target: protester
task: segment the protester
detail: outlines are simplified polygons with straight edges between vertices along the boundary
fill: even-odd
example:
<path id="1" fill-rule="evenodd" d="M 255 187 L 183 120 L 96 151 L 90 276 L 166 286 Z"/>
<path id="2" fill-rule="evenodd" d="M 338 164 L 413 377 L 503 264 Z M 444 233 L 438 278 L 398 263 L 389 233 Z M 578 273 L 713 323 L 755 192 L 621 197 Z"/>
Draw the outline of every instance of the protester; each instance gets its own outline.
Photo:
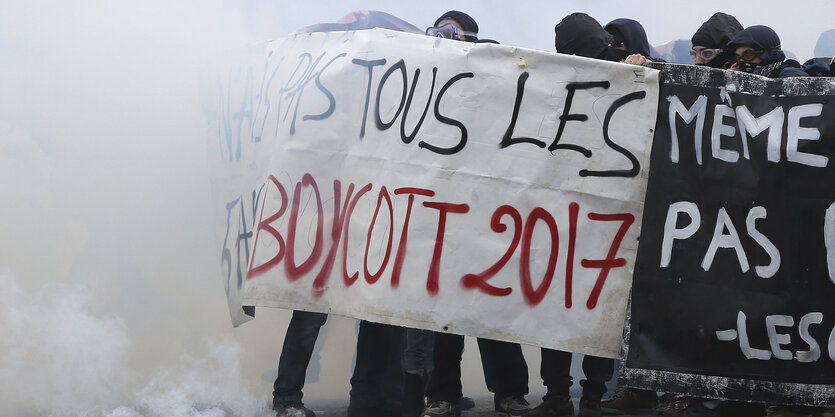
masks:
<path id="1" fill-rule="evenodd" d="M 570 54 L 616 62 L 620 61 L 628 55 L 628 47 L 622 48 L 626 41 L 612 42 L 617 38 L 608 32 L 593 18 L 587 14 L 578 12 L 567 16 L 555 26 L 555 47 L 558 53 Z M 570 373 L 572 353 L 543 348 L 541 352 L 542 357 L 540 374 L 547 391 L 542 403 L 526 415 L 530 417 L 574 417 L 574 407 L 569 394 L 569 389 L 573 382 Z M 579 382 L 583 388 L 582 396 L 580 400 L 578 417 L 602 417 L 601 400 L 607 390 L 605 383 L 614 375 L 614 360 L 586 355 L 583 359 L 583 369 L 586 379 Z M 616 23 L 612 28 L 623 27 Z"/>
<path id="2" fill-rule="evenodd" d="M 800 68 L 799 62 L 792 60 L 786 60 L 786 54 L 782 51 L 780 40 L 776 32 L 768 26 L 756 25 L 747 28 L 737 33 L 729 43 L 728 48 L 735 51 L 736 61 L 730 68 L 731 70 L 751 73 L 773 78 L 802 77 L 809 75 Z"/>
<path id="3" fill-rule="evenodd" d="M 743 29 L 741 25 L 733 16 L 721 12 L 717 12 L 701 25 L 691 39 L 692 48 L 690 54 L 696 65 L 702 65 L 717 68 L 724 68 L 734 62 L 734 52 L 727 49 L 727 45 L 735 34 Z M 604 414 L 637 414 L 651 412 L 659 406 L 657 394 L 652 391 L 628 388 L 618 393 L 611 399 L 601 403 L 601 408 Z M 683 399 L 668 395 L 663 404 L 664 411 L 673 412 L 681 411 L 678 405 Z M 629 51 L 635 54 L 627 57 L 626 62 L 641 65 L 648 61 L 645 53 Z M 691 398 L 685 398 L 686 404 L 679 406 L 683 409 L 690 404 Z"/>
<path id="4" fill-rule="evenodd" d="M 479 338 L 478 344 L 488 390 L 494 393 L 494 409 L 508 416 L 522 416 L 530 410 L 529 404 L 524 397 L 528 392 L 528 369 L 519 344 Z M 461 361 L 464 348 L 464 336 L 447 333 L 435 333 L 435 341 L 433 349 L 434 370 L 431 375 L 426 392 L 429 403 L 421 415 L 425 417 L 448 416 L 460 416 L 462 395 L 461 376 Z M 426 30 L 426 35 L 471 42 L 478 42 L 478 25 L 472 17 L 462 11 L 452 10 L 443 14 L 435 21 L 434 26 Z M 490 43 L 498 43 L 491 40 L 485 40 Z"/>
<path id="5" fill-rule="evenodd" d="M 462 11 L 452 10 L 441 15 L 435 22 L 433 27 L 427 28 L 426 35 L 443 37 L 449 39 L 454 39 L 464 41 L 473 42 L 477 40 L 479 28 L 475 20 L 470 16 Z"/>
<path id="6" fill-rule="evenodd" d="M 708 66 L 713 68 L 726 69 L 735 62 L 735 56 L 734 51 L 728 48 L 728 44 L 735 35 L 744 29 L 734 16 L 720 12 L 717 12 L 701 25 L 691 39 L 692 47 L 690 54 L 696 65 Z"/>
<path id="7" fill-rule="evenodd" d="M 647 57 L 657 57 L 658 55 L 649 43 L 644 27 L 638 22 L 632 19 L 624 18 L 619 18 L 608 23 L 603 29 L 614 37 L 609 46 L 624 50 L 630 55 L 637 54 Z M 662 60 L 659 58 L 650 58 L 657 62 Z"/>
<path id="8" fill-rule="evenodd" d="M 627 51 L 609 46 L 614 38 L 593 18 L 585 13 L 578 12 L 567 16 L 555 26 L 555 48 L 558 53 L 575 55 L 617 62 L 622 60 L 629 55 Z"/>

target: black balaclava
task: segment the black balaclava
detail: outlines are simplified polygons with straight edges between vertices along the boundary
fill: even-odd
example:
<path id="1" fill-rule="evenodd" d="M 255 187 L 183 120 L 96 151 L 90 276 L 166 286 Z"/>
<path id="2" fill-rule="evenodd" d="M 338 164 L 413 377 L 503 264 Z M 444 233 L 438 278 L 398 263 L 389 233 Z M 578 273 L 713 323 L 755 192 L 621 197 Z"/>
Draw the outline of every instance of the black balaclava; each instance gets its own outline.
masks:
<path id="1" fill-rule="evenodd" d="M 451 10 L 444 13 L 435 21 L 434 26 L 438 26 L 441 21 L 446 19 L 453 20 L 459 24 L 462 30 L 478 34 L 479 29 L 477 23 L 471 16 L 463 12 L 455 10 Z M 478 39 L 476 35 L 476 37 L 465 35 L 465 40 L 472 42 Z"/>
<path id="2" fill-rule="evenodd" d="M 642 25 L 638 22 L 632 19 L 624 18 L 621 18 L 611 21 L 603 28 L 614 37 L 614 42 L 619 43 L 623 42 L 627 47 L 628 54 L 640 54 L 646 57 L 650 57 L 652 53 L 647 37 L 646 33 Z"/>
<path id="3" fill-rule="evenodd" d="M 781 48 L 781 43 L 779 37 L 775 31 L 769 27 L 762 25 L 756 25 L 747 28 L 737 33 L 729 43 L 727 47 L 734 51 L 740 46 L 747 45 L 762 51 L 759 57 L 761 62 L 756 64 L 740 62 L 739 67 L 741 71 L 767 76 L 772 76 L 772 72 L 780 66 L 786 58 L 785 54 Z"/>
<path id="4" fill-rule="evenodd" d="M 613 38 L 595 19 L 584 13 L 577 12 L 567 16 L 555 26 L 555 48 L 558 53 L 569 54 L 612 61 L 619 61 L 626 57 L 629 53 L 608 46 Z"/>
<path id="5" fill-rule="evenodd" d="M 721 49 L 724 51 L 707 63 L 702 65 L 717 68 L 724 68 L 726 63 L 735 63 L 735 51 L 728 47 L 730 40 L 739 32 L 743 30 L 742 25 L 731 15 L 720 12 L 717 12 L 701 25 L 691 39 L 692 46 L 701 46 L 710 49 Z"/>

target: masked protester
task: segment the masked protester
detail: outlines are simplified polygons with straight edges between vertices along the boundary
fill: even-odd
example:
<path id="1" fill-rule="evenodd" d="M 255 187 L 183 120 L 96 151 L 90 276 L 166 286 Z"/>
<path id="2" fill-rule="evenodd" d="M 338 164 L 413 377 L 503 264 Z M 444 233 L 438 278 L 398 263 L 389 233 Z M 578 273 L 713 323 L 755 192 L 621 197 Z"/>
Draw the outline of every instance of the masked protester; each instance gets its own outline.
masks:
<path id="1" fill-rule="evenodd" d="M 628 51 L 610 46 L 614 38 L 593 18 L 587 14 L 578 12 L 567 16 L 555 26 L 555 48 L 558 53 L 575 55 L 617 62 L 621 61 L 629 55 Z"/>
<path id="2" fill-rule="evenodd" d="M 733 70 L 751 73 L 773 78 L 802 77 L 809 75 L 800 68 L 799 62 L 792 60 L 786 60 L 786 54 L 782 51 L 780 40 L 776 32 L 769 27 L 762 25 L 755 25 L 738 32 L 729 43 L 727 47 L 735 52 L 736 62 L 729 68 Z"/>
<path id="3" fill-rule="evenodd" d="M 418 416 L 425 417 L 459 417 L 462 410 L 473 407 L 472 400 L 463 396 L 461 381 L 461 364 L 464 347 L 464 336 L 442 332 L 435 332 L 431 346 L 415 346 L 416 350 L 422 350 L 423 354 L 431 353 L 434 369 L 429 377 L 425 392 L 428 404 Z M 528 392 L 528 368 L 520 344 L 481 338 L 477 338 L 487 388 L 494 394 L 494 410 L 509 417 L 525 415 L 530 409 L 529 404 L 524 397 Z M 478 26 L 474 19 L 463 12 L 452 10 L 443 14 L 435 21 L 434 26 L 426 29 L 426 35 L 477 43 L 499 43 L 491 39 L 478 40 Z M 407 386 L 405 397 L 408 403 L 403 406 L 403 417 L 413 417 L 412 411 L 418 409 L 408 404 L 420 405 L 423 400 L 422 392 L 415 396 L 413 387 L 422 388 L 414 384 Z M 421 331 L 408 329 L 406 333 L 407 338 Z M 410 379 L 423 383 L 410 374 L 407 368 L 406 382 Z M 407 362 L 410 355 L 407 351 Z"/>
<path id="4" fill-rule="evenodd" d="M 721 12 L 717 12 L 701 25 L 691 39 L 692 47 L 690 54 L 696 65 L 708 66 L 713 68 L 728 69 L 735 61 L 735 53 L 728 45 L 732 38 L 739 32 L 744 29 L 735 17 Z"/>
<path id="5" fill-rule="evenodd" d="M 462 11 L 452 10 L 441 15 L 435 22 L 433 27 L 427 28 L 425 34 L 429 36 L 436 36 L 445 38 L 471 42 L 477 41 L 479 28 L 475 20 L 470 16 Z"/>
<path id="6" fill-rule="evenodd" d="M 608 23 L 603 29 L 614 37 L 609 46 L 616 48 L 626 50 L 629 55 L 638 54 L 647 57 L 655 55 L 653 50 L 648 41 L 646 32 L 643 26 L 638 22 L 632 19 L 624 18 L 619 18 Z M 657 61 L 657 58 L 652 59 Z"/>

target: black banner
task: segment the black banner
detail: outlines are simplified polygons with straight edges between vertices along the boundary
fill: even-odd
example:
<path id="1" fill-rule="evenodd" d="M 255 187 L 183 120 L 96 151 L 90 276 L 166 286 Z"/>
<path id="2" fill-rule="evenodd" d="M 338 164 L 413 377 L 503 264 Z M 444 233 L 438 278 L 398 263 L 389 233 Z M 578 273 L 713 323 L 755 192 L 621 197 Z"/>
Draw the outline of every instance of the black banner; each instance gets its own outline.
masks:
<path id="1" fill-rule="evenodd" d="M 835 405 L 835 89 L 832 78 L 770 80 L 757 76 L 689 66 L 662 65 L 662 84 L 643 223 L 637 257 L 621 381 L 626 385 L 714 398 L 816 405 Z"/>

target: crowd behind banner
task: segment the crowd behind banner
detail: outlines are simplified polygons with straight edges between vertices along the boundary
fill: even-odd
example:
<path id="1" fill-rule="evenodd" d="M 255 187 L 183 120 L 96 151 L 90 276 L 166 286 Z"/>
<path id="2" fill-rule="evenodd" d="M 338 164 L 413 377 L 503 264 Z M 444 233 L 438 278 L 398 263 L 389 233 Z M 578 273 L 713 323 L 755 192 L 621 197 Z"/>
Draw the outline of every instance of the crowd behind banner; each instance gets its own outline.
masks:
<path id="1" fill-rule="evenodd" d="M 494 395 L 495 411 L 507 416 L 556 417 L 652 413 L 691 416 L 810 415 L 826 411 L 812 406 L 834 405 L 832 378 L 819 378 L 814 374 L 833 367 L 811 367 L 834 345 L 832 336 L 813 327 L 828 321 L 825 303 L 834 279 L 821 283 L 807 275 L 832 277 L 825 260 L 834 257 L 829 234 L 835 234 L 835 210 L 826 210 L 835 199 L 811 185 L 828 175 L 828 155 L 832 155 L 835 113 L 825 106 L 833 92 L 829 79 L 802 84 L 782 83 L 781 78 L 832 76 L 830 64 L 835 53 L 832 31 L 824 33 L 815 52 L 819 56 L 801 63 L 787 57 L 777 33 L 764 24 L 745 27 L 733 16 L 718 11 L 707 19 L 690 39 L 689 64 L 713 69 L 693 69 L 662 64 L 666 61 L 681 61 L 680 45 L 650 46 L 643 25 L 632 19 L 620 18 L 603 25 L 585 13 L 573 13 L 560 20 L 554 28 L 556 53 L 661 69 L 662 80 L 640 244 L 633 278 L 632 319 L 626 330 L 624 381 L 630 387 L 605 400 L 606 382 L 614 376 L 615 360 L 587 355 L 583 359 L 583 393 L 576 407 L 569 394 L 571 352 L 543 348 L 540 374 L 548 392 L 539 404 L 528 403 L 528 369 L 519 344 L 479 337 L 478 342 L 487 387 Z M 461 388 L 461 363 L 464 335 L 401 327 L 362 320 L 360 326 L 348 413 L 350 417 L 381 416 L 457 416 L 474 405 Z M 302 401 L 305 374 L 325 313 L 298 310 L 293 313 L 282 348 L 272 403 L 278 416 L 316 416 Z M 377 27 L 467 42 L 493 43 L 470 15 L 454 10 L 444 13 L 425 31 L 384 12 L 353 12 L 337 22 L 306 27 L 299 32 L 359 30 Z M 728 322 L 716 312 L 735 301 L 738 308 L 726 329 L 712 329 Z M 794 367 L 782 363 L 759 366 L 753 362 L 786 356 Z M 818 296 L 811 308 L 800 299 L 810 287 Z M 703 347 L 704 334 L 724 343 L 721 348 Z M 773 225 L 766 221 L 793 216 L 802 218 Z M 789 307 L 763 309 L 761 305 L 781 306 L 780 298 L 790 299 Z M 768 331 L 752 330 L 755 320 L 764 321 Z M 815 239 L 806 239 L 814 226 L 821 229 Z M 728 142 L 734 136 L 743 138 L 741 143 Z M 700 281 L 681 284 L 695 275 Z M 794 326 L 794 342 L 787 333 Z"/>

